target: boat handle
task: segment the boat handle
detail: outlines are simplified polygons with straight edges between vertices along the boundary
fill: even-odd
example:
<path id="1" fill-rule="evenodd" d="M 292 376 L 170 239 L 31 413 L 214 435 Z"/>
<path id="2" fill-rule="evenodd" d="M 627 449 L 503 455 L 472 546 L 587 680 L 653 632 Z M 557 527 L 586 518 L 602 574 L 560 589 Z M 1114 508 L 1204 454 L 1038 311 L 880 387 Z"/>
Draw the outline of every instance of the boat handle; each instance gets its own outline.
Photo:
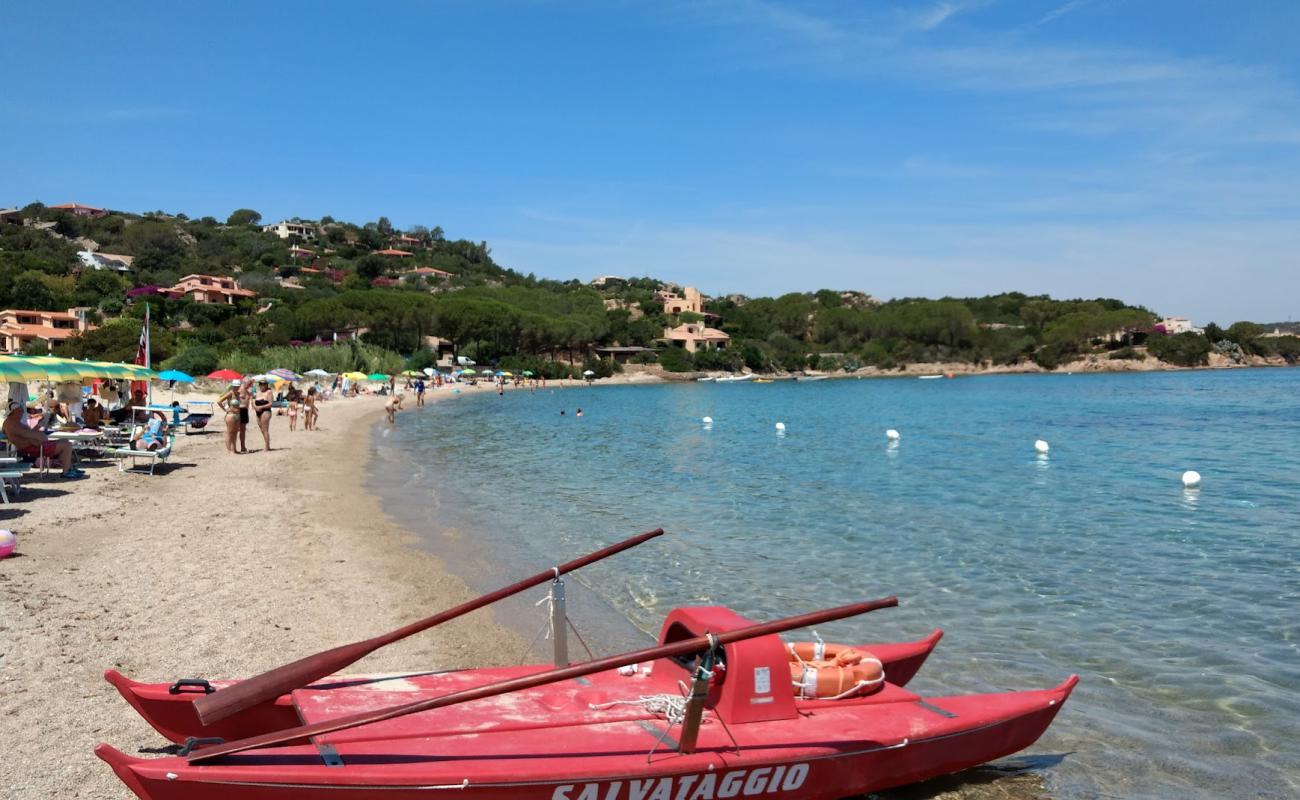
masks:
<path id="1" fill-rule="evenodd" d="M 188 756 L 195 748 L 207 745 L 220 745 L 226 741 L 220 737 L 188 737 L 185 742 L 176 753 L 177 756 L 182 757 Z"/>
<path id="2" fill-rule="evenodd" d="M 189 688 L 196 689 L 201 689 L 203 694 L 211 694 L 216 691 L 206 679 L 179 679 L 168 688 L 168 694 L 175 695 L 183 693 L 185 689 Z"/>

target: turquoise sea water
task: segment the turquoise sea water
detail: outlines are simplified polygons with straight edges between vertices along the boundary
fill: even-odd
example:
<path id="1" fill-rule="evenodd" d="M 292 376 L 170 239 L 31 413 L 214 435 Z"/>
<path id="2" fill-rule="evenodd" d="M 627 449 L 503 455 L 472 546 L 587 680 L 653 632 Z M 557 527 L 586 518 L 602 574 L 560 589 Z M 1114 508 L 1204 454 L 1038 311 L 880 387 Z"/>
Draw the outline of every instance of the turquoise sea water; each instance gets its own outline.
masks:
<path id="1" fill-rule="evenodd" d="M 1117 375 L 997 376 L 926 381 L 910 379 L 588 388 L 461 398 L 402 415 L 396 429 L 379 431 L 371 483 L 396 515 L 415 530 L 443 530 L 427 544 L 478 571 L 484 588 L 642 530 L 662 525 L 670 535 L 585 571 L 581 580 L 637 627 L 653 634 L 666 611 L 677 604 L 722 603 L 758 620 L 895 592 L 903 606 L 823 628 L 826 640 L 873 641 L 917 638 L 940 626 L 948 633 L 912 686 L 929 695 L 1048 687 L 1077 671 L 1083 681 L 1047 736 L 1033 750 L 1058 798 L 1293 798 L 1300 793 L 1300 369 Z M 1202 489 L 1186 492 L 1179 479 L 1185 468 L 1203 473 Z M 1050 456 L 1033 452 L 1038 437 L 1051 442 Z M 901 432 L 897 447 L 886 444 L 887 427 Z"/>

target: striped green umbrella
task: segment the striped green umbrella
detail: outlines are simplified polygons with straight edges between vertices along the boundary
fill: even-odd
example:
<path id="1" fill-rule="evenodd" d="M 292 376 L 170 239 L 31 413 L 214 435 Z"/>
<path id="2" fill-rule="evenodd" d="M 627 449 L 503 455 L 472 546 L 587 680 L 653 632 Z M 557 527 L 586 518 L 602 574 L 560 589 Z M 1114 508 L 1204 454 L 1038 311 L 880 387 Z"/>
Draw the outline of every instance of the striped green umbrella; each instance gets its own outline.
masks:
<path id="1" fill-rule="evenodd" d="M 0 356 L 0 380 L 7 382 L 14 382 L 25 383 L 29 381 L 44 379 L 44 373 L 37 367 L 20 358 L 5 356 Z"/>
<path id="2" fill-rule="evenodd" d="M 26 362 L 34 369 L 44 373 L 36 380 L 44 380 L 66 382 L 81 382 L 85 376 L 77 361 L 47 356 L 16 356 L 15 359 Z"/>

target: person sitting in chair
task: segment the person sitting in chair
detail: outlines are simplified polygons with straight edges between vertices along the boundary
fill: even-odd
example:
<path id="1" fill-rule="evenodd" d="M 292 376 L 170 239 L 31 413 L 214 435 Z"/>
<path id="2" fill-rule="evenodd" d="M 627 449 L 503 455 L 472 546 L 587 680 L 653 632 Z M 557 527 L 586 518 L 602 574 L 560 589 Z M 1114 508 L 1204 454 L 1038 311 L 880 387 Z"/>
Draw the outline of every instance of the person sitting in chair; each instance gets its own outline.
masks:
<path id="1" fill-rule="evenodd" d="M 28 411 L 24 402 L 10 401 L 9 412 L 2 425 L 3 432 L 8 440 L 17 450 L 19 456 L 36 460 L 43 458 L 58 462 L 64 478 L 74 479 L 85 477 L 85 473 L 73 466 L 73 453 L 70 441 L 50 441 L 44 432 L 31 428 L 27 423 Z M 33 408 L 31 413 L 40 414 L 37 409 Z"/>
<path id="2" fill-rule="evenodd" d="M 102 426 L 104 419 L 103 409 L 99 405 L 93 397 L 86 401 L 82 411 L 82 419 L 84 428 L 97 430 Z"/>
<path id="3" fill-rule="evenodd" d="M 134 409 L 138 407 L 142 408 L 147 405 L 146 400 L 142 391 L 136 390 L 128 404 L 110 414 L 112 420 L 118 423 L 129 422 L 133 419 Z"/>
<path id="4" fill-rule="evenodd" d="M 165 413 L 161 411 L 152 411 L 145 425 L 138 427 L 133 435 L 129 445 L 131 450 L 141 450 L 154 451 L 160 449 L 164 443 L 164 433 L 167 422 Z"/>

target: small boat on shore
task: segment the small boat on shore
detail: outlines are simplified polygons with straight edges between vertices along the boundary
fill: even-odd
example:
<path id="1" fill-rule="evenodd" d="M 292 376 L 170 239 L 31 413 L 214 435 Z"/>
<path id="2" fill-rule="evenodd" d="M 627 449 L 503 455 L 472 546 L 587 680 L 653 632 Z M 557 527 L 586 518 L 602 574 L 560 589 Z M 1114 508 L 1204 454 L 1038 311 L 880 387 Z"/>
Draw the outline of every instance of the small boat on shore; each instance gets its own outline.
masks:
<path id="1" fill-rule="evenodd" d="M 819 800 L 877 791 L 957 771 L 1014 753 L 1032 744 L 1050 724 L 1077 682 L 1075 675 L 1050 690 L 925 698 L 905 688 L 943 636 L 940 629 L 917 641 L 856 646 L 782 640 L 780 634 L 898 605 L 892 596 L 757 624 L 721 606 L 681 607 L 667 615 L 655 647 L 572 665 L 558 636 L 554 668 L 538 665 L 348 677 L 334 673 L 377 649 L 543 582 L 552 581 L 551 625 L 556 632 L 566 630 L 561 575 L 662 534 L 655 529 L 377 637 L 322 651 L 245 680 L 217 684 L 195 678 L 168 684 L 139 684 L 110 669 L 104 676 L 146 721 L 175 744 L 160 758 L 138 758 L 102 743 L 95 752 L 141 800 L 426 800 L 454 790 L 476 800 L 710 800 L 768 794 L 801 800 Z"/>
<path id="2" fill-rule="evenodd" d="M 487 800 L 625 800 L 684 797 L 702 800 L 764 794 L 813 800 L 877 791 L 965 769 L 1021 750 L 1039 739 L 1071 692 L 1077 677 L 1047 690 L 926 698 L 885 680 L 870 691 L 823 699 L 804 699 L 790 685 L 792 655 L 775 631 L 803 624 L 811 614 L 758 626 L 720 606 L 676 608 L 665 621 L 656 649 L 559 669 L 520 667 L 330 680 L 303 687 L 243 717 L 235 740 L 192 739 L 174 756 L 135 758 L 105 744 L 95 751 L 142 800 L 302 800 L 324 796 L 346 800 L 405 800 L 440 797 L 449 789 Z M 145 687 L 110 673 L 109 678 L 128 699 L 145 697 L 160 732 L 158 707 L 183 708 L 187 697 L 205 697 L 201 686 Z M 939 637 L 872 650 L 888 671 L 918 667 Z M 824 612 L 815 625 L 839 614 L 895 604 L 893 598 Z"/>
<path id="3" fill-rule="evenodd" d="M 757 376 L 753 373 L 746 373 L 738 375 L 729 375 L 716 378 L 717 383 L 741 382 L 754 380 Z"/>
<path id="4" fill-rule="evenodd" d="M 148 684 L 134 681 L 111 669 L 103 676 L 151 727 L 171 742 L 181 745 L 190 738 L 205 739 L 217 737 L 228 740 L 251 737 L 301 724 L 293 693 L 286 693 L 211 724 L 201 722 L 194 706 L 194 699 L 234 685 L 235 681 L 179 680 L 173 683 Z M 435 694 L 446 686 L 453 675 L 455 684 L 478 685 L 540 673 L 549 668 L 543 664 L 516 667 L 472 669 L 455 672 L 434 672 L 388 675 L 333 676 L 305 688 L 311 691 L 347 690 L 352 691 L 374 691 L 378 687 L 399 682 L 415 690 Z M 877 643 L 855 646 L 880 661 L 890 683 L 904 687 L 917 673 L 943 636 L 942 628 L 919 640 L 893 643 Z"/>

